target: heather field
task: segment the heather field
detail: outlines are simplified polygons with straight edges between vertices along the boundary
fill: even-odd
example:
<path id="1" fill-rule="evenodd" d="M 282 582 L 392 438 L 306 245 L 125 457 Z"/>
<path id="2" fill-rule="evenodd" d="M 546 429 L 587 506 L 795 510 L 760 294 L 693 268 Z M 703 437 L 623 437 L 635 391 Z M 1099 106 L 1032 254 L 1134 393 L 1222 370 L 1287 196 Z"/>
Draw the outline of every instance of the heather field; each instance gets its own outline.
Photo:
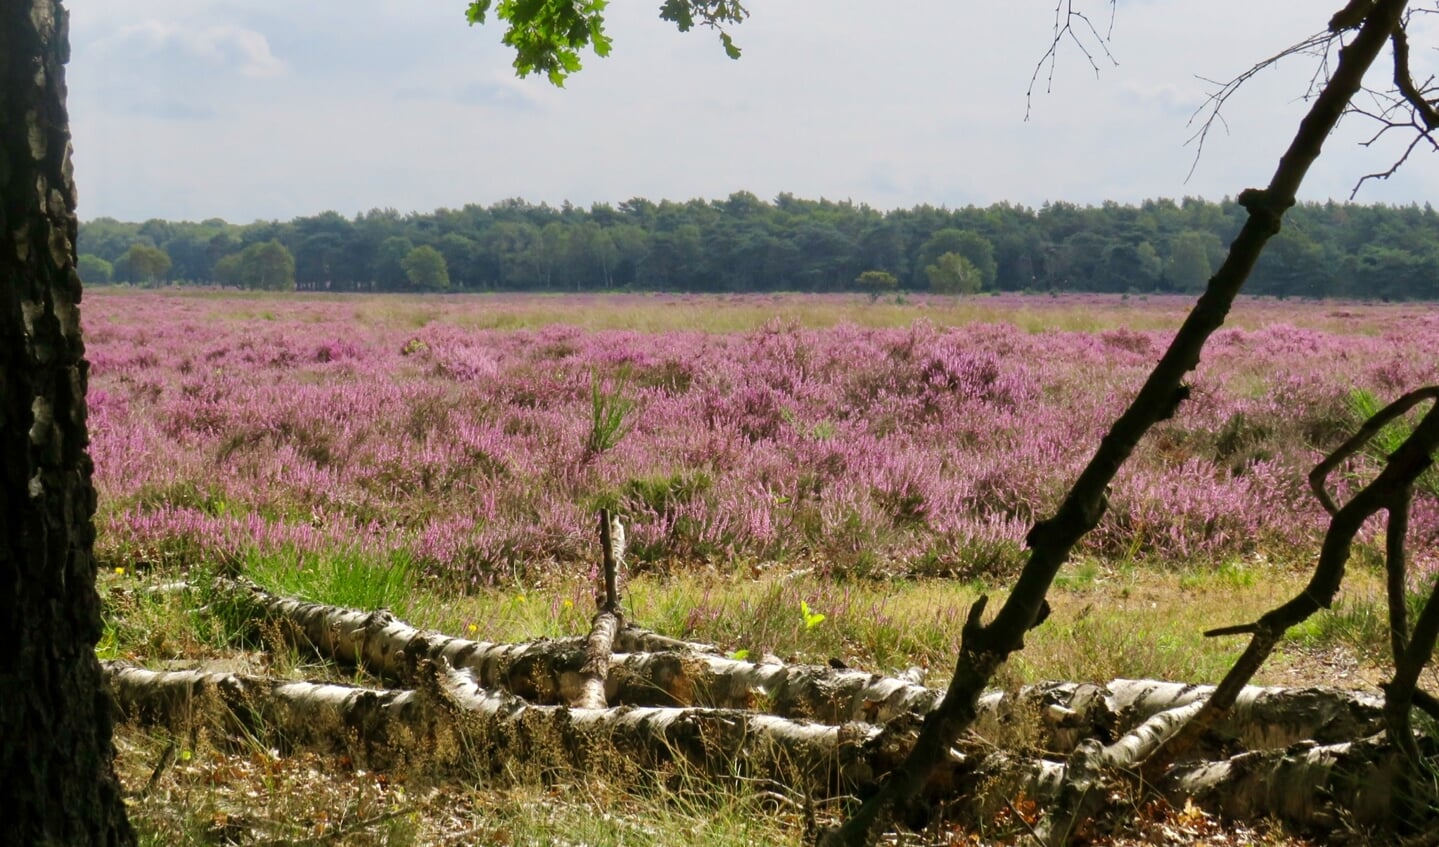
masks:
<path id="1" fill-rule="evenodd" d="M 993 580 L 1017 569 L 1027 526 L 1052 508 L 1143 377 L 1191 303 L 1181 298 L 1005 297 L 877 303 L 849 296 L 275 296 L 94 290 L 86 294 L 84 318 L 91 367 L 90 418 L 100 500 L 98 549 L 106 568 L 329 557 L 396 565 L 447 586 L 522 585 L 594 558 L 593 514 L 606 505 L 629 517 L 632 567 L 668 572 L 700 564 L 754 570 L 806 567 L 825 575 L 942 575 Z M 1096 561 L 1188 565 L 1258 559 L 1302 565 L 1314 551 L 1325 523 L 1303 480 L 1310 466 L 1355 425 L 1359 407 L 1439 379 L 1439 313 L 1433 307 L 1246 301 L 1212 342 L 1180 416 L 1155 430 L 1113 488 L 1110 513 L 1079 553 Z M 1433 498 L 1421 498 L 1414 520 L 1416 557 L 1433 564 L 1439 525 Z"/>
<path id="2" fill-rule="evenodd" d="M 283 679 L 387 685 L 387 681 L 296 648 L 277 625 L 241 622 L 205 577 L 218 566 L 236 567 L 276 592 L 349 607 L 390 609 L 417 627 L 506 644 L 589 632 L 596 560 L 595 510 L 611 506 L 629 518 L 627 618 L 663 633 L 717 644 L 733 658 L 778 656 L 947 684 L 966 611 L 981 592 L 1002 592 L 1022 560 L 1022 538 L 1035 517 L 1050 512 L 1183 317 L 1185 299 L 990 297 L 873 303 L 847 296 L 281 296 L 95 290 L 84 302 L 105 624 L 99 656 L 156 669 L 228 670 Z M 1231 325 L 1216 336 L 1179 417 L 1155 429 L 1113 488 L 1110 513 L 1056 580 L 1051 615 L 993 680 L 1008 692 L 1041 680 L 1219 680 L 1241 645 L 1200 635 L 1217 624 L 1251 620 L 1301 591 L 1325 522 L 1304 481 L 1309 468 L 1379 403 L 1439 378 L 1439 311 L 1426 307 L 1242 301 Z M 120 727 L 117 763 L 143 843 L 555 844 L 726 845 L 803 842 L 807 813 L 765 780 L 726 780 L 682 767 L 662 772 L 664 790 L 622 758 L 580 770 L 476 753 L 473 761 L 420 757 L 389 770 L 360 768 L 348 757 L 287 753 L 267 737 L 236 744 L 196 722 L 186 732 Z M 1294 628 L 1256 683 L 1372 689 L 1386 674 L 1389 638 L 1374 526 L 1334 608 Z M 1275 825 L 1250 830 L 1190 808 L 1134 801 L 1116 844 L 1308 844 Z M 1029 825 L 1004 814 L 966 829 L 940 821 L 905 844 L 1014 843 Z M 1412 526 L 1415 573 L 1434 573 L 1439 532 L 1434 496 L 1419 497 Z M 1037 721 L 1018 720 L 984 742 L 1019 751 L 1034 745 Z M 1352 462 L 1337 482 L 1350 487 L 1377 463 L 1371 455 Z M 836 822 L 839 806 L 820 808 L 820 821 Z"/>

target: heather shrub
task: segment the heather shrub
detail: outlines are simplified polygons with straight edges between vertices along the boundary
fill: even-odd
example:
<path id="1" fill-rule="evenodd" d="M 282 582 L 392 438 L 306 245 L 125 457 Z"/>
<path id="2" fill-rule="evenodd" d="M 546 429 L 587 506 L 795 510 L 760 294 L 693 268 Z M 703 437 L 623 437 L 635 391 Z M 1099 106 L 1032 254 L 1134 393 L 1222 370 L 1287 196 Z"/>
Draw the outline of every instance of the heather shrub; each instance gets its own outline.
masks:
<path id="1" fill-rule="evenodd" d="M 403 554 L 412 570 L 462 585 L 489 584 L 594 562 L 593 510 L 604 505 L 627 515 L 632 559 L 641 563 L 743 560 L 803 563 L 836 574 L 914 574 L 1001 578 L 1018 569 L 1029 524 L 1051 512 L 1109 424 L 1138 386 L 1188 304 L 1158 297 L 1122 305 L 1115 298 L 997 296 L 961 306 L 919 298 L 911 310 L 864 308 L 845 313 L 834 298 L 588 298 L 582 311 L 558 308 L 569 301 L 514 295 L 447 299 L 444 312 L 399 298 L 294 297 L 264 302 L 274 319 L 260 322 L 256 305 L 233 297 L 97 293 L 85 316 L 91 361 L 90 418 L 99 502 L 99 548 L 106 562 L 237 560 L 274 555 L 312 556 L 343 547 L 367 562 Z M 1078 553 L 1171 562 L 1216 560 L 1260 550 L 1279 562 L 1308 559 L 1326 520 L 1305 486 L 1308 468 L 1357 426 L 1350 393 L 1357 388 L 1382 401 L 1438 377 L 1439 322 L 1400 307 L 1352 307 L 1345 317 L 1252 300 L 1212 342 L 1180 414 L 1147 437 L 1113 487 L 1110 512 Z M 671 302 L 708 323 L 648 333 L 618 327 L 654 323 Z M 1439 519 L 1422 497 L 1413 522 L 1417 540 L 1434 538 Z M 573 313 L 599 328 L 545 323 Z"/>

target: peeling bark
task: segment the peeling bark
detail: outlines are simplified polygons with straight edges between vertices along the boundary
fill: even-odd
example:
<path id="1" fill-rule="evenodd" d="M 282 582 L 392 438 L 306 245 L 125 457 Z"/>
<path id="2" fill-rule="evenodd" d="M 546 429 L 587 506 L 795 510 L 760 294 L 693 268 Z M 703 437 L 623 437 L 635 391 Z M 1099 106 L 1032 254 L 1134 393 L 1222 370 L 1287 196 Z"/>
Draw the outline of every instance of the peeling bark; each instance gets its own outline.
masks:
<path id="1" fill-rule="evenodd" d="M 1402 765 L 1402 753 L 1374 738 L 1329 745 L 1304 744 L 1285 749 L 1246 752 L 1217 760 L 1176 765 L 1153 786 L 1176 808 L 1188 802 L 1228 820 L 1252 822 L 1273 819 L 1300 830 L 1323 833 L 1354 825 L 1392 829 L 1400 798 L 1395 790 Z M 1101 748 L 1091 744 L 1081 757 L 1059 762 L 998 752 L 986 757 L 965 775 L 960 789 L 975 800 L 961 811 L 970 821 L 984 822 L 1021 796 L 1052 812 L 1036 829 L 1038 840 L 1062 843 L 1081 815 L 1062 820 L 1053 813 L 1069 795 L 1081 794 L 1092 804 L 1103 804 L 1111 790 L 1119 789 L 1128 794 L 1134 785 L 1105 769 Z"/>
<path id="2" fill-rule="evenodd" d="M 615 612 L 606 610 L 597 613 L 585 647 L 585 660 L 579 672 L 580 690 L 570 703 L 574 708 L 603 709 L 607 706 L 606 689 L 614 639 L 620 624 L 619 616 Z"/>
<path id="3" fill-rule="evenodd" d="M 489 765 L 499 768 L 506 763 L 539 764 L 532 756 L 556 757 L 578 768 L 613 750 L 648 768 L 680 760 L 716 777 L 730 775 L 762 776 L 820 797 L 860 791 L 893 766 L 908 748 L 902 741 L 866 724 L 825 725 L 730 709 L 633 708 L 587 709 L 532 705 L 507 692 L 483 689 L 468 674 L 449 668 L 431 672 L 420 690 L 379 690 L 196 671 L 156 672 L 110 663 L 105 674 L 122 714 L 132 721 L 184 727 L 203 717 L 206 726 L 230 734 L 269 738 L 289 749 L 311 749 L 365 756 L 366 761 L 391 764 L 413 758 L 432 760 L 442 751 L 474 758 L 477 749 L 504 757 Z M 954 775 L 941 769 L 935 791 L 948 790 Z M 464 767 L 464 759 L 442 763 Z"/>
<path id="4" fill-rule="evenodd" d="M 662 651 L 612 654 L 605 683 L 605 702 L 615 705 L 701 707 L 761 710 L 779 717 L 837 723 L 856 721 L 882 725 L 902 716 L 923 718 L 943 699 L 945 691 L 854 669 L 741 661 L 707 653 Z M 472 673 L 483 686 L 504 689 L 538 704 L 574 703 L 579 694 L 586 655 L 579 639 L 556 639 L 517 644 L 474 642 L 415 629 L 386 612 L 373 613 L 284 599 L 252 586 L 248 591 L 266 615 L 290 622 L 297 633 L 325 657 L 347 664 L 359 664 L 380 677 L 403 683 L 414 679 L 420 662 L 442 660 Z M 1017 698 L 992 691 L 977 700 L 975 732 L 986 738 L 1003 738 L 1006 725 L 1022 719 L 1040 724 L 1040 743 L 1048 750 L 1067 755 L 1087 737 L 1113 738 L 1158 713 L 1207 699 L 1215 687 L 1143 680 L 1115 680 L 1106 685 L 1051 683 L 1024 689 Z M 1212 727 L 1200 753 L 1280 747 L 1306 740 L 1328 743 L 1366 736 L 1380 728 L 1381 702 L 1371 695 L 1325 689 L 1250 688 L 1241 690 L 1232 714 Z M 631 643 L 686 644 L 648 635 Z M 616 638 L 621 643 L 632 629 L 626 628 Z"/>

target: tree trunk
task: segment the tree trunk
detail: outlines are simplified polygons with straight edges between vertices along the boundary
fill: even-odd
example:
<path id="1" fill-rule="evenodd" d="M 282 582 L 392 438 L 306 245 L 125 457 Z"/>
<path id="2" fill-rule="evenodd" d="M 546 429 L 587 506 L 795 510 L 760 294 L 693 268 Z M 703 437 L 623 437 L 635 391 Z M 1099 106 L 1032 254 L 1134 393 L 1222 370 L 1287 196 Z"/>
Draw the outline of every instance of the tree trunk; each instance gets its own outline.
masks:
<path id="1" fill-rule="evenodd" d="M 8 0 L 0 4 L 0 299 L 0 552 L 0 689 L 0 773 L 4 773 L 4 808 L 0 815 L 0 843 L 35 845 L 133 844 L 113 766 L 110 714 L 94 649 L 102 630 L 93 556 L 95 498 L 87 449 L 85 409 L 86 370 L 78 310 L 80 283 L 75 267 L 76 222 L 63 68 L 68 55 L 66 14 L 55 0 Z"/>

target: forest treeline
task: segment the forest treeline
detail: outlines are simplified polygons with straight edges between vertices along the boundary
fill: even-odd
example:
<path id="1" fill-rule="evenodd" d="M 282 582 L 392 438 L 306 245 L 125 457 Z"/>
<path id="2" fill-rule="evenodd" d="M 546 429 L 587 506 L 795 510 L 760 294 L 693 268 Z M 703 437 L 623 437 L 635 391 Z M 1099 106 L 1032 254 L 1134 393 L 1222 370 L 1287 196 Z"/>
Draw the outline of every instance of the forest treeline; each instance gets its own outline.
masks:
<path id="1" fill-rule="evenodd" d="M 90 220 L 79 227 L 80 272 L 86 282 L 217 284 L 280 290 L 513 290 L 822 291 L 910 289 L 961 293 L 980 290 L 1130 292 L 1199 291 L 1218 264 L 1246 214 L 1233 200 L 1150 200 L 1138 205 L 1048 203 L 1036 209 L 1008 204 L 952 209 L 929 206 L 883 212 L 865 205 L 780 195 L 770 203 L 741 191 L 724 200 L 652 201 L 640 199 L 588 207 L 536 205 L 518 199 L 410 215 L 380 208 L 348 218 L 332 211 L 291 220 L 233 224 L 217 219 L 196 222 Z M 1439 299 L 1439 216 L 1429 205 L 1396 207 L 1330 203 L 1297 205 L 1263 256 L 1246 289 L 1249 293 L 1276 296 Z"/>

